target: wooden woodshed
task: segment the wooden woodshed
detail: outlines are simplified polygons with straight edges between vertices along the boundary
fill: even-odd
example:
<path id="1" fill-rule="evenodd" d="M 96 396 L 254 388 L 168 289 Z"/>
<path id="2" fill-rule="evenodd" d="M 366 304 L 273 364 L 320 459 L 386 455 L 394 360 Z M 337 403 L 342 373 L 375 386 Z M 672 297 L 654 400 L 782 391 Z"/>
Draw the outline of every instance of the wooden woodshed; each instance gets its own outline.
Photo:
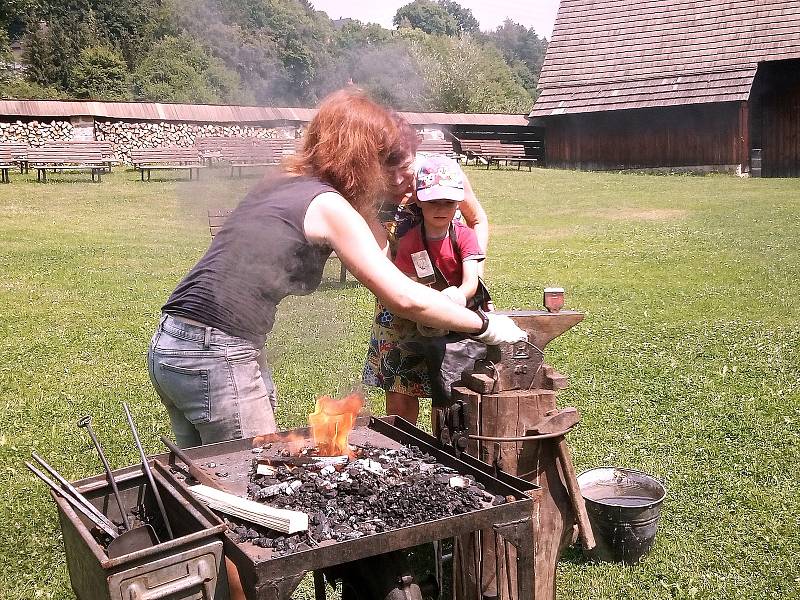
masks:
<path id="1" fill-rule="evenodd" d="M 623 169 L 678 168 L 748 172 L 755 176 L 800 177 L 800 2 L 796 0 L 562 0 L 539 81 L 541 93 L 531 113 L 532 124 L 545 126 L 546 158 L 549 166 L 583 169 Z"/>

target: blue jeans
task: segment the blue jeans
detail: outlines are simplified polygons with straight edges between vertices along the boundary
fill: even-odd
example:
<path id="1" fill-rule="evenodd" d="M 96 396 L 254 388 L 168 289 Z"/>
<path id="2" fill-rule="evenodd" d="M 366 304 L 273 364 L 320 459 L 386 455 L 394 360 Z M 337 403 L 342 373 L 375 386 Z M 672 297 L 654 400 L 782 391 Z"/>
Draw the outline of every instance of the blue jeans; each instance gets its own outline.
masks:
<path id="1" fill-rule="evenodd" d="M 148 348 L 148 367 L 150 378 L 162 402 L 166 406 L 177 443 L 182 448 L 234 439 L 247 438 L 274 432 L 276 428 L 274 413 L 276 394 L 270 371 L 265 361 L 264 349 L 244 339 L 227 334 L 218 329 L 188 323 L 164 314 Z"/>

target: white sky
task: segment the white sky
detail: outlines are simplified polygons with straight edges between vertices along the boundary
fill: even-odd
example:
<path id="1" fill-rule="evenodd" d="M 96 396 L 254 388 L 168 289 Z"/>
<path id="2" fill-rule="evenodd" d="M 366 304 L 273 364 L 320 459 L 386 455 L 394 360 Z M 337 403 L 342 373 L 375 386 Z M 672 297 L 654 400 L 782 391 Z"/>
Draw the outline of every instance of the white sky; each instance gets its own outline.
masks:
<path id="1" fill-rule="evenodd" d="M 491 30 L 502 24 L 505 19 L 509 18 L 527 27 L 533 27 L 538 35 L 550 38 L 557 11 L 559 0 L 456 0 L 464 7 L 470 9 L 480 25 L 481 30 Z M 366 23 L 373 22 L 388 28 L 393 28 L 392 20 L 398 8 L 409 3 L 413 0 L 310 0 L 316 9 L 325 11 L 331 19 L 346 18 L 354 18 Z"/>

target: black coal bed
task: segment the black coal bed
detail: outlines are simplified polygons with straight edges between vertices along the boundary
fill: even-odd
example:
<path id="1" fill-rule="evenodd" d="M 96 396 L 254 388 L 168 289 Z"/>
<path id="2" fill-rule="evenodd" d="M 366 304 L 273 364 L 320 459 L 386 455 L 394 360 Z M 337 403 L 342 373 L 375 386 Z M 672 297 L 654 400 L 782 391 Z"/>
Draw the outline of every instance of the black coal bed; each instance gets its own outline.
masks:
<path id="1" fill-rule="evenodd" d="M 238 522 L 230 522 L 225 541 L 225 554 L 236 563 L 250 600 L 288 598 L 305 572 L 319 570 L 443 539 L 468 535 L 480 530 L 494 530 L 517 549 L 518 597 L 522 600 L 533 599 L 532 532 L 531 516 L 538 486 L 495 470 L 488 465 L 466 455 L 456 456 L 435 439 L 398 417 L 373 418 L 361 417 L 348 438 L 356 454 L 348 464 L 328 467 L 301 452 L 313 444 L 311 430 L 304 428 L 251 439 L 231 441 L 189 449 L 184 452 L 207 481 L 242 498 L 256 499 L 271 505 L 306 512 L 310 518 L 309 532 L 289 537 Z M 183 463 L 173 455 L 163 455 L 155 458 L 171 464 L 179 479 Z M 255 476 L 255 464 L 260 462 L 271 466 Z M 187 470 L 186 485 L 194 483 Z M 286 486 L 294 487 L 287 495 Z"/>

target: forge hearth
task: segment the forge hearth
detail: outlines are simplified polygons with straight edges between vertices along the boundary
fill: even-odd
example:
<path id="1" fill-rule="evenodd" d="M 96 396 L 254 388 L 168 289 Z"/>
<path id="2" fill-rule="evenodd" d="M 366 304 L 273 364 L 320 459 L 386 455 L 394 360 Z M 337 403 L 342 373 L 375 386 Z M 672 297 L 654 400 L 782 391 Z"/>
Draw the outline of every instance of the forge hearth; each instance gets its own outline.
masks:
<path id="1" fill-rule="evenodd" d="M 325 457 L 305 458 L 312 453 L 302 453 L 297 462 L 283 457 L 262 457 L 253 461 L 247 490 L 249 498 L 274 507 L 302 511 L 309 515 L 311 525 L 308 532 L 287 537 L 271 530 L 242 522 L 231 521 L 231 528 L 241 541 L 247 541 L 264 548 L 272 548 L 276 556 L 307 550 L 326 541 L 346 541 L 506 503 L 506 497 L 487 492 L 484 484 L 469 476 L 462 476 L 455 469 L 441 464 L 431 455 L 416 446 L 388 449 L 366 446 L 355 448 L 355 457 L 348 461 L 346 457 L 335 457 L 332 462 Z"/>
<path id="2" fill-rule="evenodd" d="M 288 599 L 306 572 L 323 570 L 440 540 L 469 538 L 481 530 L 495 530 L 506 543 L 516 548 L 518 569 L 531 575 L 519 579 L 518 598 L 532 600 L 532 511 L 539 487 L 504 473 L 495 473 L 491 467 L 469 456 L 457 457 L 430 436 L 395 416 L 378 419 L 361 417 L 348 438 L 357 455 L 346 463 L 318 465 L 313 456 L 300 456 L 301 447 L 313 445 L 311 430 L 305 428 L 258 438 L 225 442 L 185 450 L 185 454 L 201 471 L 194 473 L 202 483 L 212 483 L 242 498 L 253 499 L 278 507 L 306 512 L 310 516 L 308 533 L 286 536 L 240 521 L 230 521 L 225 540 L 225 554 L 236 564 L 249 600 Z M 171 464 L 178 480 L 184 473 L 187 487 L 194 481 L 181 461 L 169 453 L 156 458 Z M 469 548 L 479 547 L 475 536 Z"/>

